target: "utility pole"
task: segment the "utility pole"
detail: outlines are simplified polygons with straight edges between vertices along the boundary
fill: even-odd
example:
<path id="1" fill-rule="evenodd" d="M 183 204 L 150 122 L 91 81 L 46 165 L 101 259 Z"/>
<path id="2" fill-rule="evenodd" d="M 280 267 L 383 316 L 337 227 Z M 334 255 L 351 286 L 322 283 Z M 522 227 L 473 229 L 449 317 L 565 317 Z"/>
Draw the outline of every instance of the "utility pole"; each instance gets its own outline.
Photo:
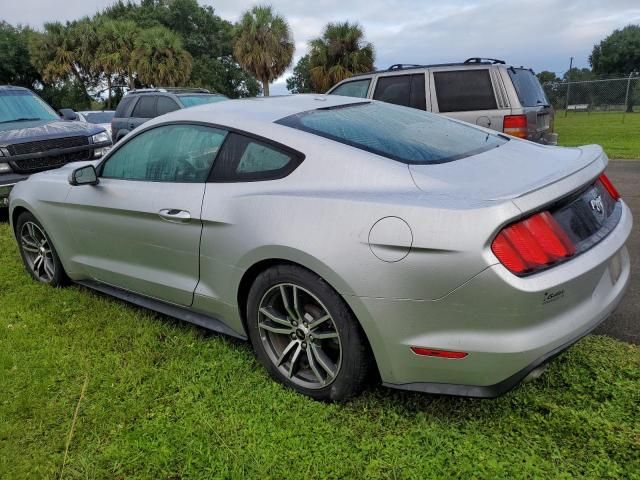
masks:
<path id="1" fill-rule="evenodd" d="M 570 94 L 571 74 L 573 61 L 574 57 L 571 57 L 570 60 L 569 71 L 568 69 L 567 86 L 566 100 L 565 109 L 565 116 L 566 118 L 568 114 L 568 110 Z"/>

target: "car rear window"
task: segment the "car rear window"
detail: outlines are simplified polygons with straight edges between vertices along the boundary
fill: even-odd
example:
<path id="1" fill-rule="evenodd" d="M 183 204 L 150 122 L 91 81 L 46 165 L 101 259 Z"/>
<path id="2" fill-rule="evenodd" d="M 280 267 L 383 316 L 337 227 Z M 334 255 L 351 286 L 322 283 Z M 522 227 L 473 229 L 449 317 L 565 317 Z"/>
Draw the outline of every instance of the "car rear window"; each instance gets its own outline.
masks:
<path id="1" fill-rule="evenodd" d="M 460 123 L 445 117 L 417 110 L 379 102 L 363 102 L 359 103 L 308 111 L 286 117 L 275 122 L 321 136 L 345 144 L 408 164 L 438 164 L 456 160 L 489 150 L 503 145 L 509 139 L 466 124 Z"/>
<path id="2" fill-rule="evenodd" d="M 488 69 L 473 69 L 465 70 L 433 72 L 439 112 L 453 112 L 487 110 L 496 110 L 497 105 Z"/>
<path id="3" fill-rule="evenodd" d="M 509 68 L 508 70 L 509 74 L 517 93 L 519 100 L 523 107 L 532 107 L 550 104 L 543 89 L 537 77 L 530 70 L 519 68 Z"/>

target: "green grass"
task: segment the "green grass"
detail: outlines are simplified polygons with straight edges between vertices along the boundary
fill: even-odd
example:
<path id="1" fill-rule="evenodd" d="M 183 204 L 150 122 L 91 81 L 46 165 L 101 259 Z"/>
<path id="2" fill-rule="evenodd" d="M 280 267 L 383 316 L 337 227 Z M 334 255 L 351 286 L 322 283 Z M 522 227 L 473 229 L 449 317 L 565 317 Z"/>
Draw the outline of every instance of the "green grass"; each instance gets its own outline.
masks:
<path id="1" fill-rule="evenodd" d="M 236 478 L 284 479 L 289 478 L 567 478 L 640 478 L 640 349 L 605 337 L 589 336 L 551 364 L 544 376 L 496 400 L 477 400 L 402 393 L 375 387 L 346 405 L 318 403 L 289 391 L 270 380 L 254 359 L 248 346 L 128 305 L 78 287 L 55 290 L 30 281 L 23 269 L 7 224 L 0 225 L 0 479 L 61 478 L 65 448 L 83 385 L 88 380 L 86 391 L 82 399 L 62 476 L 66 478 L 151 479 Z"/>
<path id="2" fill-rule="evenodd" d="M 578 146 L 588 144 L 601 144 L 611 159 L 640 159 L 640 112 L 625 115 L 621 112 L 605 113 L 570 112 L 566 118 L 564 111 L 557 111 L 555 117 L 555 130 L 559 136 L 559 144 L 563 146 Z"/>

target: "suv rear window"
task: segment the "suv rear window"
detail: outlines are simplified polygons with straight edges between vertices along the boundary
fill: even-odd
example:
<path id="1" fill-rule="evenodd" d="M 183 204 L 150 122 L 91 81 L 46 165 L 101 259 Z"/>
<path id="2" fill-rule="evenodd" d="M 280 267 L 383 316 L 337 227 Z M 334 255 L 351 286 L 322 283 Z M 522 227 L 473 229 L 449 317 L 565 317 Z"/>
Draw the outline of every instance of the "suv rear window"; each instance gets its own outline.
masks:
<path id="1" fill-rule="evenodd" d="M 277 123 L 304 131 L 408 164 L 433 164 L 449 162 L 489 150 L 503 145 L 508 139 L 444 117 L 414 109 L 410 109 L 384 103 L 364 102 L 303 112 L 280 119 Z"/>
<path id="2" fill-rule="evenodd" d="M 497 106 L 489 71 L 485 69 L 474 69 L 470 70 L 464 70 L 433 72 L 439 112 L 453 112 L 487 110 L 495 110 Z"/>
<path id="3" fill-rule="evenodd" d="M 543 89 L 537 77 L 530 70 L 519 68 L 509 68 L 508 71 L 520 101 L 523 107 L 532 107 L 545 105 L 549 105 L 549 102 Z"/>
<path id="4" fill-rule="evenodd" d="M 184 107 L 189 107 L 211 103 L 215 103 L 229 99 L 225 96 L 221 95 L 213 95 L 201 94 L 199 95 L 181 95 L 177 98 L 179 98 Z"/>

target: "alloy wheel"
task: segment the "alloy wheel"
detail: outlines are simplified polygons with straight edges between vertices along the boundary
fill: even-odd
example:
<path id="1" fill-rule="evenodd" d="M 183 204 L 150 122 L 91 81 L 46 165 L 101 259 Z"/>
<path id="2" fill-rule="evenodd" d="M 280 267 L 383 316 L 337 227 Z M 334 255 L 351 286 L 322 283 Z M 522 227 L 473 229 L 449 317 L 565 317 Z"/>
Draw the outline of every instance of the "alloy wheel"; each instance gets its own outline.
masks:
<path id="1" fill-rule="evenodd" d="M 40 281 L 45 283 L 49 283 L 54 279 L 55 273 L 55 263 L 51 246 L 44 232 L 38 225 L 33 222 L 27 221 L 22 226 L 20 238 L 20 245 L 29 268 L 36 278 Z"/>
<path id="2" fill-rule="evenodd" d="M 281 283 L 270 288 L 261 299 L 258 311 L 258 327 L 261 341 L 270 359 L 282 374 L 297 385 L 311 389 L 318 389 L 326 387 L 334 381 L 340 369 L 342 360 L 342 347 L 336 326 L 328 310 L 317 297 L 301 286 L 289 283 Z"/>

